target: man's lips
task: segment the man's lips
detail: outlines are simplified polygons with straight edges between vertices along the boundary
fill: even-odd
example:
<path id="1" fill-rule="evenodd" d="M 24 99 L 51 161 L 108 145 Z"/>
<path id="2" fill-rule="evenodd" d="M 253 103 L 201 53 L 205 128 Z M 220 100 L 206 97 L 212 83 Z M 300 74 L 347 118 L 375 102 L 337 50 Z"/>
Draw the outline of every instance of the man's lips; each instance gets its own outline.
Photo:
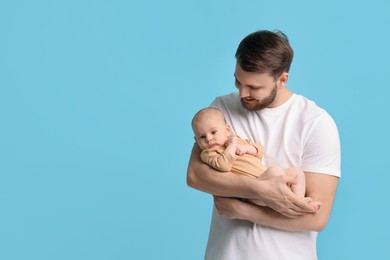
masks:
<path id="1" fill-rule="evenodd" d="M 242 100 L 246 103 L 251 103 L 257 100 L 253 98 L 243 98 Z"/>

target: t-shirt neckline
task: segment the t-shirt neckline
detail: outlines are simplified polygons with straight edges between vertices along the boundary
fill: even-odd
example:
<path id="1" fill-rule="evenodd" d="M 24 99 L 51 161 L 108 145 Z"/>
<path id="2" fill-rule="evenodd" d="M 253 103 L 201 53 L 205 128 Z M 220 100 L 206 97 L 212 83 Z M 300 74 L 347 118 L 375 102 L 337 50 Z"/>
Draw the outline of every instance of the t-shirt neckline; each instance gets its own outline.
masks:
<path id="1" fill-rule="evenodd" d="M 286 102 L 279 106 L 271 108 L 265 108 L 258 111 L 258 112 L 271 113 L 278 113 L 278 112 L 286 110 L 290 105 L 297 97 L 297 96 L 294 92 L 289 99 Z"/>

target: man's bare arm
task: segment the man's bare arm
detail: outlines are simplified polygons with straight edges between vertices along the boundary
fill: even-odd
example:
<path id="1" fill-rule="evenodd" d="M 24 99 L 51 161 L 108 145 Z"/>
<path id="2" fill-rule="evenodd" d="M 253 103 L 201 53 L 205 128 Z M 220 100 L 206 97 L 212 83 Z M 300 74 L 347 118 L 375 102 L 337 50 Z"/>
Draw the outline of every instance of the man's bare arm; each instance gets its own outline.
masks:
<path id="1" fill-rule="evenodd" d="M 187 172 L 187 183 L 190 187 L 215 195 L 225 197 L 231 197 L 244 198 L 257 197 L 256 191 L 261 185 L 256 183 L 253 179 L 247 178 L 233 174 L 230 172 L 225 172 L 217 171 L 201 161 L 200 156 L 201 149 L 195 144 L 192 151 Z"/>
<path id="2" fill-rule="evenodd" d="M 279 176 L 266 180 L 262 181 L 241 176 L 236 175 L 229 172 L 219 172 L 204 164 L 200 159 L 200 148 L 195 144 L 192 151 L 187 172 L 187 184 L 191 187 L 217 196 L 253 199 L 261 199 L 265 204 L 284 215 L 288 217 L 294 217 L 315 212 L 319 209 L 307 203 L 306 200 L 294 194 L 286 184 L 291 184 L 295 182 L 294 178 L 290 176 Z"/>
<path id="3" fill-rule="evenodd" d="M 259 224 L 271 227 L 288 231 L 320 231 L 324 229 L 329 219 L 333 204 L 338 182 L 338 178 L 333 176 L 315 173 L 306 173 L 307 195 L 317 201 L 321 201 L 321 208 L 316 214 L 308 214 L 294 218 L 288 218 L 267 207 L 261 207 L 230 198 L 225 198 L 215 197 L 215 203 L 218 210 L 223 216 L 234 219 L 236 218 L 250 221 Z"/>

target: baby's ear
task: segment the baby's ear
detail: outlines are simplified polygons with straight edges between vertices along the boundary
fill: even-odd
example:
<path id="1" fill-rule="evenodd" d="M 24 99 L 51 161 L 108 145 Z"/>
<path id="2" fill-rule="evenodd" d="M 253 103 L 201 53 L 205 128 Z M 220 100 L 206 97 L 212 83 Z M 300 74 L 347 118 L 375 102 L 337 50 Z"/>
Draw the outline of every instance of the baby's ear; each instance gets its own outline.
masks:
<path id="1" fill-rule="evenodd" d="M 231 128 L 229 124 L 226 125 L 226 131 L 227 129 L 230 133 L 231 129 Z"/>
<path id="2" fill-rule="evenodd" d="M 195 135 L 194 138 L 195 142 L 197 142 L 196 137 Z"/>

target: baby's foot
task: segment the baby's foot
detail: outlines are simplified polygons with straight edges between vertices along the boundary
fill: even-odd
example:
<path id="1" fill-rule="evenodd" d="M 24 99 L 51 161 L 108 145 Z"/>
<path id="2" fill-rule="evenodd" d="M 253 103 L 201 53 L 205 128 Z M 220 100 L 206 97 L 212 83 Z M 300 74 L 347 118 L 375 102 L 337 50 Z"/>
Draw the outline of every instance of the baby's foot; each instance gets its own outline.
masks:
<path id="1" fill-rule="evenodd" d="M 305 197 L 306 202 L 309 204 L 311 204 L 312 203 L 312 199 L 309 197 Z"/>

